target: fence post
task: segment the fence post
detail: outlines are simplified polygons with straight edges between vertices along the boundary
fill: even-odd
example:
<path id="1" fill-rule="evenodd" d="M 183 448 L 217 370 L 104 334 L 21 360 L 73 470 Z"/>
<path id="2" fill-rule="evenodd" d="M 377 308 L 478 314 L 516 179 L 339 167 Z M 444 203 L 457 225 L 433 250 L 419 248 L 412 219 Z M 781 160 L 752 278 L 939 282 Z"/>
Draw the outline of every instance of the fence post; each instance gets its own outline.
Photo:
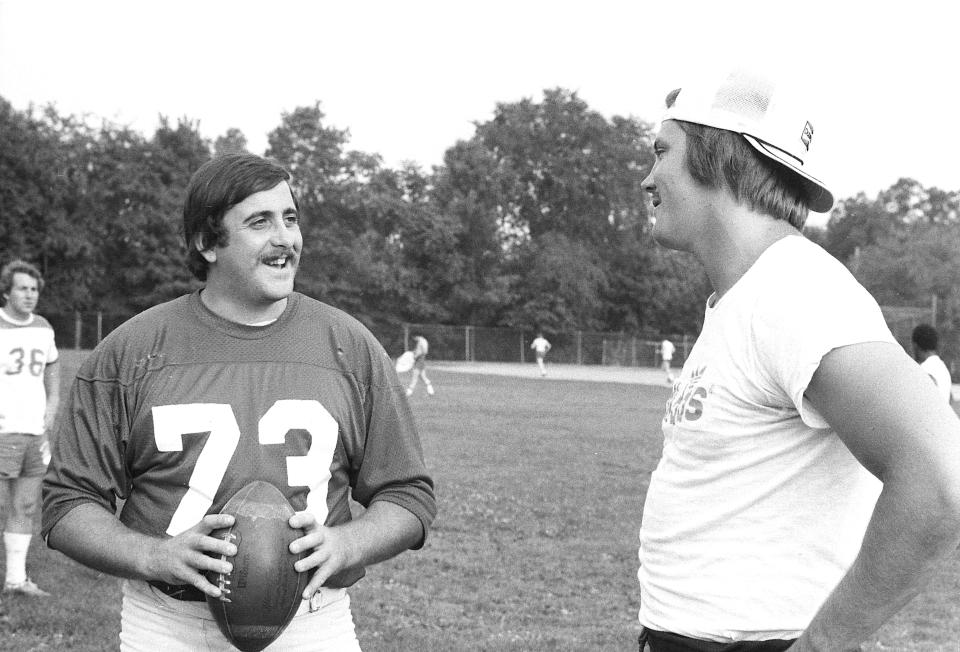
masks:
<path id="1" fill-rule="evenodd" d="M 937 315 L 937 295 L 934 293 L 932 293 L 931 298 L 931 325 L 936 329 Z"/>
<path id="2" fill-rule="evenodd" d="M 636 337 L 632 335 L 631 340 L 631 367 L 636 367 L 637 365 Z"/>
<path id="3" fill-rule="evenodd" d="M 97 336 L 96 343 L 98 344 L 102 341 L 103 321 L 103 315 L 102 311 L 97 311 Z"/>
<path id="4" fill-rule="evenodd" d="M 578 365 L 583 363 L 582 348 L 582 331 L 578 330 L 576 333 L 577 351 L 577 363 Z"/>
<path id="5" fill-rule="evenodd" d="M 464 356 L 464 360 L 468 362 L 471 361 L 470 352 L 471 354 L 471 338 L 472 326 L 465 326 Z"/>
<path id="6" fill-rule="evenodd" d="M 525 364 L 525 337 L 523 331 L 520 334 L 520 362 Z"/>
<path id="7" fill-rule="evenodd" d="M 74 349 L 79 351 L 81 343 L 81 334 L 82 324 L 81 315 L 79 311 L 75 311 L 75 321 L 74 344 Z"/>
<path id="8" fill-rule="evenodd" d="M 410 350 L 409 343 L 410 330 L 410 326 L 408 323 L 404 323 L 404 351 Z"/>

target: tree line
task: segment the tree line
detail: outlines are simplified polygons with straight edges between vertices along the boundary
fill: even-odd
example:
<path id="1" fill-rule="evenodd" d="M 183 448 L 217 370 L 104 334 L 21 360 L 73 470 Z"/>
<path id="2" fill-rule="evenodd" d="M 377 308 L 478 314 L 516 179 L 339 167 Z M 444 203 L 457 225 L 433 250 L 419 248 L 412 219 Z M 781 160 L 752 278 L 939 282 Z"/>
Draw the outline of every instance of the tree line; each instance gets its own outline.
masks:
<path id="1" fill-rule="evenodd" d="M 633 117 L 603 117 L 574 92 L 558 88 L 545 90 L 541 99 L 496 104 L 491 119 L 475 123 L 474 135 L 449 146 L 441 164 L 427 171 L 412 162 L 391 169 L 378 154 L 349 150 L 349 131 L 327 124 L 319 102 L 282 114 L 263 153 L 291 171 L 302 211 L 305 248 L 297 289 L 353 313 L 378 335 L 396 331 L 402 322 L 503 326 L 549 332 L 587 330 L 638 333 L 698 333 L 710 284 L 691 256 L 662 249 L 651 239 L 647 200 L 640 183 L 652 163 L 653 125 Z M 150 137 L 122 125 L 59 113 L 54 105 L 18 110 L 0 96 L 0 246 L 5 258 L 20 257 L 40 265 L 47 281 L 41 312 L 101 311 L 129 315 L 197 287 L 184 264 L 180 207 L 190 174 L 213 156 L 249 149 L 243 132 L 233 128 L 211 141 L 200 134 L 196 121 L 163 117 Z M 873 199 L 863 194 L 839 201 L 825 229 L 807 228 L 807 235 L 848 265 L 881 303 L 927 306 L 936 294 L 943 328 L 960 324 L 960 220 L 960 193 L 924 187 L 914 180 L 902 179 Z"/>

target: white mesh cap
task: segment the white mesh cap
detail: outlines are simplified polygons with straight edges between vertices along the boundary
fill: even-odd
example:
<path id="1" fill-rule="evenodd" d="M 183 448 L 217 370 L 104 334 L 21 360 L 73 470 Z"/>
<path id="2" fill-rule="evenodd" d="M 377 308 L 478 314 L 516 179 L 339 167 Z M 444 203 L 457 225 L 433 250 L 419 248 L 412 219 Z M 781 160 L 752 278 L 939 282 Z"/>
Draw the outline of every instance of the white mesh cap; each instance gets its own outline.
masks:
<path id="1" fill-rule="evenodd" d="M 791 93 L 770 77 L 753 71 L 737 70 L 728 72 L 681 87 L 672 107 L 668 108 L 663 120 L 675 119 L 740 133 L 756 151 L 774 161 L 787 167 L 798 175 L 807 195 L 808 205 L 813 212 L 828 213 L 834 204 L 833 195 L 823 182 L 811 174 L 807 166 L 814 130 L 803 99 Z"/>

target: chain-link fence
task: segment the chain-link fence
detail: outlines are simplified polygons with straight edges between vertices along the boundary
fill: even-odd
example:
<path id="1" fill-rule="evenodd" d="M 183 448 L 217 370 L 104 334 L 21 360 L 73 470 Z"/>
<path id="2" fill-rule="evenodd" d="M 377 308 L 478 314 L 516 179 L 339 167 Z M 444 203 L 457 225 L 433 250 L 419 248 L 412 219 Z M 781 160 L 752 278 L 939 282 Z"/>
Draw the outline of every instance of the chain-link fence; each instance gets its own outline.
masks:
<path id="1" fill-rule="evenodd" d="M 412 347 L 412 336 L 422 334 L 430 344 L 430 357 L 435 360 L 497 362 L 533 362 L 534 354 L 530 346 L 537 333 L 530 330 L 488 327 L 406 323 L 399 326 L 385 326 L 372 329 L 391 355 L 395 356 Z M 660 346 L 663 339 L 670 339 L 676 348 L 673 359 L 675 367 L 683 364 L 695 341 L 695 337 L 684 334 L 640 333 L 636 334 L 584 331 L 543 333 L 553 346 L 548 354 L 551 362 L 558 363 L 635 367 L 652 367 L 660 365 Z M 111 331 L 133 315 L 98 311 L 43 314 L 54 328 L 57 346 L 64 349 L 92 349 Z M 909 353 L 912 328 L 921 323 L 935 324 L 936 305 L 924 307 L 880 306 L 886 320 L 895 338 Z M 960 372 L 960 334 L 950 329 L 940 329 L 941 355 L 955 379 Z"/>
<path id="2" fill-rule="evenodd" d="M 675 365 L 683 363 L 694 343 L 694 338 L 683 334 L 631 334 L 583 331 L 543 333 L 552 346 L 548 355 L 551 362 L 558 363 L 617 366 L 656 366 L 660 363 L 659 350 L 663 339 L 670 339 L 676 348 L 673 359 Z M 410 350 L 413 346 L 412 338 L 417 335 L 425 336 L 430 345 L 430 358 L 438 360 L 525 363 L 536 359 L 530 345 L 538 333 L 521 329 L 408 323 L 403 325 L 403 350 Z M 391 351 L 395 356 L 401 351 Z"/>
<path id="3" fill-rule="evenodd" d="M 55 332 L 55 341 L 58 348 L 87 350 L 92 349 L 110 332 L 134 315 L 130 314 L 110 313 L 101 312 L 45 313 L 41 311 L 42 315 L 49 321 Z"/>
<path id="4" fill-rule="evenodd" d="M 372 329 L 391 355 L 396 355 L 411 348 L 413 335 L 422 334 L 430 343 L 430 357 L 435 360 L 499 362 L 533 362 L 534 354 L 530 346 L 537 333 L 519 329 L 490 327 L 408 323 L 401 326 L 402 332 L 391 332 L 389 327 Z M 660 363 L 659 353 L 660 343 L 664 337 L 657 334 L 629 335 L 607 332 L 574 331 L 544 334 L 551 344 L 549 359 L 555 363 L 625 366 L 656 366 Z M 133 315 L 98 312 L 43 314 L 54 328 L 57 346 L 64 349 L 92 349 L 110 332 Z M 665 336 L 675 344 L 674 365 L 683 363 L 695 339 L 679 333 Z"/>
<path id="5" fill-rule="evenodd" d="M 917 325 L 924 323 L 936 326 L 936 321 L 933 306 L 926 307 L 881 306 L 881 310 L 892 333 L 897 340 L 908 352 L 911 347 L 911 338 L 913 330 Z"/>
<path id="6" fill-rule="evenodd" d="M 888 325 L 893 335 L 908 353 L 912 353 L 912 331 L 918 324 L 928 324 L 937 328 L 939 337 L 939 354 L 948 368 L 954 381 L 960 379 L 960 331 L 939 325 L 936 318 L 937 306 L 935 296 L 928 307 L 897 306 L 881 306 L 881 310 Z"/>

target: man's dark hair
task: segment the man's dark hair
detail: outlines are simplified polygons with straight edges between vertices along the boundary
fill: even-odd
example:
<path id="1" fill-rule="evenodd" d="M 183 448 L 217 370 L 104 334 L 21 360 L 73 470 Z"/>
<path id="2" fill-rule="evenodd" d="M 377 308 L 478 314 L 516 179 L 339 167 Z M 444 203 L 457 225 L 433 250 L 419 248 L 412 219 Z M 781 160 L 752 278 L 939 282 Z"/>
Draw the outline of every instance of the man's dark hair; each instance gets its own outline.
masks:
<path id="1" fill-rule="evenodd" d="M 938 334 L 935 328 L 928 324 L 920 324 L 914 328 L 911 339 L 914 345 L 921 350 L 926 351 L 934 351 L 938 350 L 939 339 Z"/>
<path id="2" fill-rule="evenodd" d="M 9 294 L 12 290 L 14 273 L 23 273 L 35 279 L 37 282 L 38 291 L 42 291 L 44 286 L 44 281 L 38 268 L 31 264 L 20 259 L 16 259 L 6 264 L 0 272 L 0 296 Z"/>
<path id="3" fill-rule="evenodd" d="M 198 249 L 206 250 L 216 246 L 226 246 L 227 236 L 223 224 L 223 217 L 232 207 L 254 194 L 272 189 L 279 183 L 291 179 L 290 173 L 273 161 L 247 153 L 239 153 L 221 156 L 206 163 L 195 172 L 188 185 L 183 211 L 183 234 L 187 250 L 187 266 L 197 279 L 206 280 L 209 264 Z M 296 197 L 291 189 L 294 204 L 298 207 Z"/>

